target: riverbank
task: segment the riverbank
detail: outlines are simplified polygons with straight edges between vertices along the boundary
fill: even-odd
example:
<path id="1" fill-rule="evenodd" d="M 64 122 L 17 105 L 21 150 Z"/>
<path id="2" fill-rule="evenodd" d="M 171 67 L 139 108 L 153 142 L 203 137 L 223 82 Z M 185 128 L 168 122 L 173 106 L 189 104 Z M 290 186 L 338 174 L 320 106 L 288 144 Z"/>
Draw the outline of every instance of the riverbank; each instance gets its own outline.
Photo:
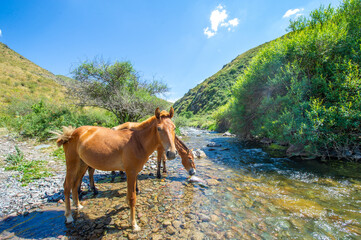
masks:
<path id="1" fill-rule="evenodd" d="M 205 157 L 194 160 L 198 171 L 196 176 L 204 180 L 205 184 L 190 183 L 179 158 L 167 163 L 168 174 L 164 174 L 162 179 L 155 178 L 155 165 L 152 159 L 146 164 L 148 168 L 142 171 L 138 182 L 141 192 L 137 197 L 136 217 L 142 230 L 134 234 L 129 224 L 129 209 L 125 202 L 126 194 L 126 181 L 118 175 L 112 184 L 110 174 L 95 181 L 100 193 L 96 197 L 91 193 L 85 194 L 81 203 L 85 208 L 78 212 L 73 209 L 74 224 L 68 225 L 64 223 L 64 203 L 51 203 L 41 209 L 37 208 L 27 214 L 9 217 L 0 221 L 0 237 L 41 238 L 53 239 L 57 238 L 146 239 L 317 239 L 356 239 L 361 237 L 361 206 L 361 189 L 360 166 L 349 163 L 326 164 L 316 161 L 295 161 L 285 158 L 274 158 L 260 148 L 232 137 L 195 129 L 186 129 L 182 139 L 189 148 L 200 149 L 205 153 Z M 96 171 L 97 178 L 103 174 Z"/>

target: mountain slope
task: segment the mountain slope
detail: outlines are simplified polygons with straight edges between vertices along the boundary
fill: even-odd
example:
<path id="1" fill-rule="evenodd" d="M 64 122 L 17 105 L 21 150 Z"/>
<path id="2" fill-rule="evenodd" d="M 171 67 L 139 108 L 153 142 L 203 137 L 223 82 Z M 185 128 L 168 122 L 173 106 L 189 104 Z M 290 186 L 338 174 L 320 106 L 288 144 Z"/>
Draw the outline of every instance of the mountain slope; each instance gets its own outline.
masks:
<path id="1" fill-rule="evenodd" d="M 44 98 L 49 99 L 53 99 L 64 98 L 64 93 L 65 89 L 60 84 L 56 83 L 57 77 L 48 71 L 38 66 L 14 51 L 4 44 L 0 42 L 0 107 L 5 106 L 15 100 L 23 100 L 27 99 L 32 100 Z"/>
<path id="2" fill-rule="evenodd" d="M 238 56 L 228 64 L 224 65 L 222 69 L 212 76 L 208 78 L 189 91 L 180 99 L 174 103 L 175 112 L 179 113 L 191 112 L 194 114 L 198 114 L 210 112 L 227 103 L 231 95 L 231 90 L 238 77 L 246 68 L 251 60 L 265 44 L 263 44 L 248 51 Z"/>

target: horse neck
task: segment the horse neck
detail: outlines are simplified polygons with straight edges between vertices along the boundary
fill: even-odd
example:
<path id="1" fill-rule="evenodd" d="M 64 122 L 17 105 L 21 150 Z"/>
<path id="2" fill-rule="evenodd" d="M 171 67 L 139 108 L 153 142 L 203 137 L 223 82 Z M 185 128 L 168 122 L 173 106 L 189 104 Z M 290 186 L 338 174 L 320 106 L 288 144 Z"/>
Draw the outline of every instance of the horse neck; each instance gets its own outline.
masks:
<path id="1" fill-rule="evenodd" d="M 188 156 L 188 152 L 189 150 L 182 141 L 179 140 L 177 136 L 175 139 L 175 145 L 177 150 L 179 154 L 182 158 Z"/>
<path id="2" fill-rule="evenodd" d="M 153 118 L 149 119 L 144 122 L 140 123 L 138 127 L 137 125 L 135 132 L 133 133 L 136 134 L 146 153 L 150 155 L 151 153 L 155 151 L 157 147 L 160 143 L 159 136 L 158 138 L 156 127 L 156 121 L 155 116 L 153 120 Z"/>

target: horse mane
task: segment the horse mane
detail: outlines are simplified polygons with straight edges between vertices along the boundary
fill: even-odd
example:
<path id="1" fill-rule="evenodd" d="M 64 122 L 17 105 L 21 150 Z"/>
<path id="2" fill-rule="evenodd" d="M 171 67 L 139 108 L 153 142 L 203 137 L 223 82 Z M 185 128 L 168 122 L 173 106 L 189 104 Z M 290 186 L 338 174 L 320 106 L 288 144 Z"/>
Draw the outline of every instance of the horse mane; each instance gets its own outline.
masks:
<path id="1" fill-rule="evenodd" d="M 153 124 L 154 120 L 156 120 L 156 118 L 157 117 L 153 116 L 142 122 L 137 125 L 132 125 L 130 128 L 129 126 L 120 128 L 119 130 L 127 128 L 127 129 L 136 130 L 134 131 L 141 130 L 142 130 L 148 127 L 152 124 Z M 160 114 L 160 118 L 170 118 L 170 114 L 167 111 L 163 110 Z"/>
<path id="2" fill-rule="evenodd" d="M 190 151 L 183 141 L 181 141 L 176 135 L 175 137 L 175 141 L 176 147 L 180 154 L 183 154 L 179 151 L 180 149 L 185 151 L 187 153 L 184 153 L 185 154 L 189 154 L 187 155 L 193 159 L 194 159 L 194 157 L 192 151 Z"/>

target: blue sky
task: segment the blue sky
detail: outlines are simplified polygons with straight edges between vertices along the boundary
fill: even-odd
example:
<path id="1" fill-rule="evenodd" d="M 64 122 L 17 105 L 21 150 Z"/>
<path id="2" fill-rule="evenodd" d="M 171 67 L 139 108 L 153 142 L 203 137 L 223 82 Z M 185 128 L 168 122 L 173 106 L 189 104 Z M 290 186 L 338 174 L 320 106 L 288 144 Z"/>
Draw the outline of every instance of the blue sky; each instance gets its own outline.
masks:
<path id="1" fill-rule="evenodd" d="M 112 61 L 130 61 L 143 78 L 148 80 L 159 79 L 167 83 L 172 90 L 164 97 L 171 101 L 181 98 L 189 90 L 218 71 L 238 55 L 265 42 L 272 40 L 286 33 L 289 20 L 301 14 L 305 15 L 322 4 L 336 6 L 341 2 L 334 0 L 286 0 L 274 1 L 258 0 L 248 1 L 244 0 L 224 1 L 202 0 L 171 1 L 159 0 L 155 1 L 95 0 L 12 0 L 1 0 L 0 5 L 0 41 L 38 65 L 54 73 L 71 77 L 70 71 L 82 61 L 93 59 L 100 56 L 104 59 Z"/>

